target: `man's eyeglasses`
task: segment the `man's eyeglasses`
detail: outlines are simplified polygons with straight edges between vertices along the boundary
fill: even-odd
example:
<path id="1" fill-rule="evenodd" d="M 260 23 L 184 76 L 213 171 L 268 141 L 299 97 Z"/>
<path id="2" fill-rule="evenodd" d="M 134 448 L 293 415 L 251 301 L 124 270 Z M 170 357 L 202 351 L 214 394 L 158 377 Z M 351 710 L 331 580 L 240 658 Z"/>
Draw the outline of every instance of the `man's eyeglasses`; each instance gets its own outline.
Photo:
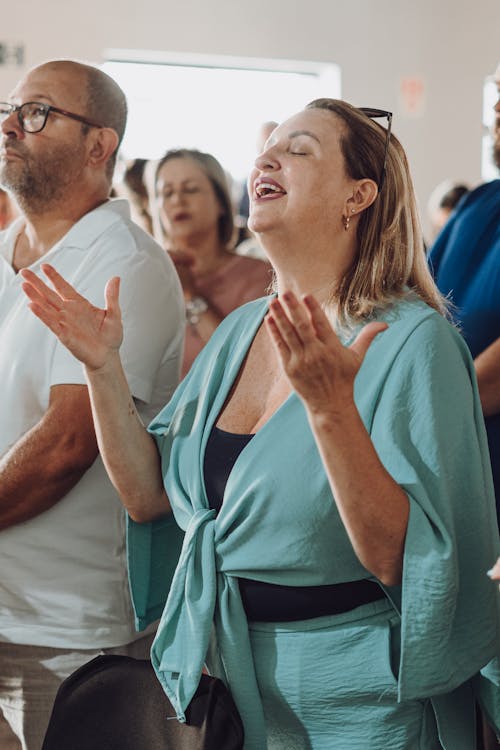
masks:
<path id="1" fill-rule="evenodd" d="M 379 193 L 381 190 L 384 182 L 389 145 L 391 132 L 392 116 L 392 112 L 387 111 L 374 108 L 368 108 L 360 107 L 359 109 L 371 119 L 383 118 L 387 117 L 388 123 L 386 133 L 385 149 L 384 154 L 384 158 L 382 170 L 379 178 L 378 185 Z"/>
<path id="2" fill-rule="evenodd" d="M 102 128 L 103 126 L 93 122 L 79 115 L 45 103 L 35 102 L 27 102 L 21 105 L 16 105 L 4 102 L 0 102 L 0 124 L 14 112 L 17 112 L 18 122 L 25 133 L 37 133 L 42 131 L 46 124 L 49 113 L 54 112 L 85 124 L 91 127 Z"/>

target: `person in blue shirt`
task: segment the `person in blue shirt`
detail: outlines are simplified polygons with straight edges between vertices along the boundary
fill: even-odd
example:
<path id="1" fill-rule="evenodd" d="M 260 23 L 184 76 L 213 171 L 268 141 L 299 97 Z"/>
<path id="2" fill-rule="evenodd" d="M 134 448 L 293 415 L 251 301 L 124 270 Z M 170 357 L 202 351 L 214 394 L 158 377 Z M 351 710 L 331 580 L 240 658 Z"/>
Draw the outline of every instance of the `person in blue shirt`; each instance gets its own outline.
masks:
<path id="1" fill-rule="evenodd" d="M 477 187 L 463 199 L 429 251 L 429 260 L 437 285 L 441 292 L 453 302 L 453 314 L 473 356 L 487 432 L 496 494 L 497 512 L 500 520 L 500 178 Z M 496 114 L 493 131 L 493 160 L 500 170 L 500 64 L 495 75 L 499 97 L 494 109 Z"/>

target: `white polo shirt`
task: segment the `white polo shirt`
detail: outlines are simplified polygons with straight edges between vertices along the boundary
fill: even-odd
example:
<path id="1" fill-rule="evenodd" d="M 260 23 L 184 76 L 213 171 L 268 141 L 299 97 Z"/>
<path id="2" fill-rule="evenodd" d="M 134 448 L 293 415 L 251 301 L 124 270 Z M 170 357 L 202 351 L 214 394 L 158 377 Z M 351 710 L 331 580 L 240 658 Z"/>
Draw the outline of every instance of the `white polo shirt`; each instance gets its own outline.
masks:
<path id="1" fill-rule="evenodd" d="M 57 504 L 37 517 L 0 532 L 0 640 L 23 644 L 81 648 L 119 646 L 136 638 L 128 588 L 124 535 L 124 511 L 99 457 L 74 488 Z M 146 424 L 170 398 L 179 378 L 185 320 L 182 292 L 174 266 L 160 246 L 131 221 L 127 200 L 111 200 L 86 215 L 46 254 L 29 268 L 43 277 L 40 262 L 50 263 L 89 300 L 102 308 L 106 281 L 113 276 L 121 276 L 120 301 L 123 316 L 124 334 L 121 355 L 127 379 L 141 416 Z M 0 237 L 0 457 L 42 418 L 48 406 L 51 387 L 60 384 L 85 384 L 82 366 L 29 310 L 21 285 L 23 279 L 11 268 L 15 243 L 24 221 L 18 218 Z"/>

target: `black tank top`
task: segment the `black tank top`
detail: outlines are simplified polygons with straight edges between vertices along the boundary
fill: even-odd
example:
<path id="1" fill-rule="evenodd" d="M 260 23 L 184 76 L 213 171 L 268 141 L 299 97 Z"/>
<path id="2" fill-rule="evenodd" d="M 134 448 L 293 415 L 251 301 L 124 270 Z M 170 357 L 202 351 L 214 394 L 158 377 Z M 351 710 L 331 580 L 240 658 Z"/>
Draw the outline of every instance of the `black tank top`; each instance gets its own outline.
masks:
<path id="1" fill-rule="evenodd" d="M 347 611 L 368 602 L 383 598 L 384 594 L 382 590 L 376 583 L 366 580 L 337 584 L 314 586 L 287 586 L 240 578 L 239 584 L 243 605 L 249 621 L 281 622 L 307 619 Z M 224 431 L 214 425 L 207 444 L 204 461 L 204 479 L 209 506 L 219 512 L 221 508 L 225 489 L 229 475 L 239 455 L 254 436 L 250 434 L 237 434 Z"/>

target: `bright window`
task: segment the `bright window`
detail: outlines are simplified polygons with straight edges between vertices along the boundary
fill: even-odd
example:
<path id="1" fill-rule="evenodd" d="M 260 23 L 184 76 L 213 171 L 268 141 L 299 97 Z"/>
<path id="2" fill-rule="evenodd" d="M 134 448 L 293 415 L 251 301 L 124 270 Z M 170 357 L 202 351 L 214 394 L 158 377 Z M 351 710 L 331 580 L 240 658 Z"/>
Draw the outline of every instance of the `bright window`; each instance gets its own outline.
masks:
<path id="1" fill-rule="evenodd" d="M 338 65 L 278 60 L 270 61 L 253 59 L 155 53 L 124 50 L 107 50 L 108 61 L 101 67 L 124 89 L 129 105 L 129 118 L 121 152 L 126 159 L 137 158 L 158 159 L 169 148 L 182 147 L 195 148 L 212 153 L 237 181 L 244 180 L 255 158 L 256 136 L 260 125 L 267 120 L 281 121 L 301 109 L 312 99 L 324 96 L 340 98 L 340 75 Z"/>

